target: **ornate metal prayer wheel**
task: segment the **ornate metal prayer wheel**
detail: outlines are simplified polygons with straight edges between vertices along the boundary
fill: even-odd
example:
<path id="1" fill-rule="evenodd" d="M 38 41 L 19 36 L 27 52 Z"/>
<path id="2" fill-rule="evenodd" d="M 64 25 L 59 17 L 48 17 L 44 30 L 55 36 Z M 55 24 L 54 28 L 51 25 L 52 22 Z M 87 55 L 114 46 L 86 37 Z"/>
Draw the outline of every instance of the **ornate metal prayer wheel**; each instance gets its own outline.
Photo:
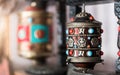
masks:
<path id="1" fill-rule="evenodd" d="M 67 28 L 66 32 L 67 36 L 66 41 L 67 39 L 67 49 L 66 54 L 68 55 L 67 60 L 68 63 L 72 63 L 74 66 L 78 67 L 82 70 L 85 71 L 89 69 L 94 69 L 95 64 L 98 63 L 102 62 L 101 57 L 102 54 L 103 56 L 103 52 L 101 50 L 101 33 L 103 33 L 103 30 L 101 28 L 101 22 L 96 21 L 91 14 L 84 12 L 77 14 L 75 20 L 72 22 L 67 24 Z"/>
<path id="2" fill-rule="evenodd" d="M 35 58 L 47 57 L 52 54 L 50 53 L 52 52 L 51 49 L 52 46 L 51 39 L 52 41 L 51 34 L 52 36 L 51 32 L 51 28 L 52 26 L 50 25 L 51 21 L 50 17 L 51 15 L 46 12 L 45 9 L 44 9 L 41 7 L 37 7 L 35 3 L 33 2 L 29 7 L 28 5 L 22 13 L 21 11 L 20 17 L 20 21 L 21 21 L 18 27 L 18 34 L 17 32 L 18 36 L 17 34 L 18 38 L 18 42 L 19 54 L 20 55 L 26 58 Z"/>

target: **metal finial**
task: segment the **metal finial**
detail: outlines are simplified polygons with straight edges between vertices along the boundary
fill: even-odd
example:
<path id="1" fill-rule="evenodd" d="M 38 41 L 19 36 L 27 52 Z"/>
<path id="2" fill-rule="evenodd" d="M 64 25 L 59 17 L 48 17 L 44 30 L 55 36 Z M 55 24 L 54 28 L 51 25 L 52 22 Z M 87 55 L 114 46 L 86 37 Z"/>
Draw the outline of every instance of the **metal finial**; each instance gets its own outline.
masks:
<path id="1" fill-rule="evenodd" d="M 85 8 L 85 3 L 83 3 L 82 10 L 82 11 L 84 14 L 85 16 L 85 11 L 86 13 Z"/>

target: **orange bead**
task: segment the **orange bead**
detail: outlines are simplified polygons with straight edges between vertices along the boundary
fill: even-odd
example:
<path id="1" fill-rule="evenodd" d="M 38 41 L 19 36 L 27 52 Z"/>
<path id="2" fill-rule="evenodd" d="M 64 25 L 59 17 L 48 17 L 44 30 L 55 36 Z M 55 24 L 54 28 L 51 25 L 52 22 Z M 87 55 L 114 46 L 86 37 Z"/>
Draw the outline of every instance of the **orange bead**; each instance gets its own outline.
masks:
<path id="1" fill-rule="evenodd" d="M 43 38 L 45 34 L 43 30 L 37 30 L 35 33 L 35 37 L 38 38 Z"/>
<path id="2" fill-rule="evenodd" d="M 90 20 L 94 20 L 93 16 L 90 16 L 89 18 Z"/>
<path id="3" fill-rule="evenodd" d="M 73 29 L 69 29 L 69 33 L 72 34 L 73 34 L 74 30 Z"/>
<path id="4" fill-rule="evenodd" d="M 90 48 L 90 45 L 88 45 L 87 48 Z"/>

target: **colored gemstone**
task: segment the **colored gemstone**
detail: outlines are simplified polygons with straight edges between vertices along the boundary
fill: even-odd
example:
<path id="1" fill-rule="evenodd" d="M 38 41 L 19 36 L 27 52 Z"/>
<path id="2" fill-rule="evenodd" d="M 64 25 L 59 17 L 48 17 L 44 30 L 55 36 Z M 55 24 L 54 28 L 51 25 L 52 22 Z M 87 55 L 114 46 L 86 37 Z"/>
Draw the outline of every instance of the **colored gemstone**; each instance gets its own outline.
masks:
<path id="1" fill-rule="evenodd" d="M 26 35 L 26 33 L 24 29 L 20 29 L 22 30 L 19 30 L 18 34 L 18 38 L 22 40 L 25 39 Z"/>
<path id="2" fill-rule="evenodd" d="M 100 31 L 102 34 L 104 32 L 102 28 Z"/>
<path id="3" fill-rule="evenodd" d="M 66 51 L 66 55 L 69 55 L 69 51 L 67 49 Z"/>
<path id="4" fill-rule="evenodd" d="M 31 23 L 32 23 L 33 19 L 32 18 L 28 18 L 28 22 Z"/>
<path id="5" fill-rule="evenodd" d="M 91 27 L 88 31 L 88 33 L 93 34 L 94 33 L 94 29 L 92 28 Z"/>
<path id="6" fill-rule="evenodd" d="M 120 55 L 120 51 L 116 54 L 118 54 L 119 57 Z"/>
<path id="7" fill-rule="evenodd" d="M 87 56 L 91 57 L 93 54 L 93 52 L 92 51 L 88 51 L 87 54 Z"/>
<path id="8" fill-rule="evenodd" d="M 90 48 L 90 45 L 88 45 L 87 48 Z"/>
<path id="9" fill-rule="evenodd" d="M 33 24 L 31 28 L 31 36 L 30 34 L 31 38 L 29 39 L 31 39 L 31 43 L 45 43 L 49 41 L 49 27 L 45 25 L 37 24 Z"/>
<path id="10" fill-rule="evenodd" d="M 66 29 L 66 34 L 68 34 L 68 29 Z"/>
<path id="11" fill-rule="evenodd" d="M 90 38 L 92 37 L 88 37 L 88 40 L 92 39 Z"/>
<path id="12" fill-rule="evenodd" d="M 102 45 L 98 45 L 99 49 L 101 46 Z"/>
<path id="13" fill-rule="evenodd" d="M 101 56 L 105 54 L 104 53 L 103 51 L 100 51 L 100 54 Z"/>
<path id="14" fill-rule="evenodd" d="M 119 25 L 118 30 L 120 33 L 120 27 Z"/>
<path id="15" fill-rule="evenodd" d="M 73 34 L 74 30 L 73 29 L 69 29 L 69 33 L 72 34 Z"/>
<path id="16" fill-rule="evenodd" d="M 69 55 L 72 56 L 74 51 L 73 50 L 69 50 Z"/>
<path id="17" fill-rule="evenodd" d="M 92 16 L 89 17 L 90 20 L 94 20 L 94 17 Z"/>
<path id="18" fill-rule="evenodd" d="M 38 38 L 43 38 L 45 34 L 43 30 L 36 30 L 35 33 L 35 37 Z"/>
<path id="19" fill-rule="evenodd" d="M 77 28 L 75 28 L 75 34 L 79 34 L 79 29 Z"/>

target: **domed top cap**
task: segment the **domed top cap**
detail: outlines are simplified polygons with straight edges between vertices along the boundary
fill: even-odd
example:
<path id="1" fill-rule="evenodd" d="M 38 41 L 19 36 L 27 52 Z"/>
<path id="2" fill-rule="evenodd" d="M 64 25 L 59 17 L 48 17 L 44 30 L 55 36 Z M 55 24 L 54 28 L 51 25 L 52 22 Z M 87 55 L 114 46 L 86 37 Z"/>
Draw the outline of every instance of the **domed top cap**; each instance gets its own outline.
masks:
<path id="1" fill-rule="evenodd" d="M 84 12 L 80 12 L 82 13 L 77 14 L 75 18 L 75 21 L 73 22 L 85 22 L 96 23 L 101 24 L 101 22 L 95 20 L 93 16 L 89 13 Z"/>

